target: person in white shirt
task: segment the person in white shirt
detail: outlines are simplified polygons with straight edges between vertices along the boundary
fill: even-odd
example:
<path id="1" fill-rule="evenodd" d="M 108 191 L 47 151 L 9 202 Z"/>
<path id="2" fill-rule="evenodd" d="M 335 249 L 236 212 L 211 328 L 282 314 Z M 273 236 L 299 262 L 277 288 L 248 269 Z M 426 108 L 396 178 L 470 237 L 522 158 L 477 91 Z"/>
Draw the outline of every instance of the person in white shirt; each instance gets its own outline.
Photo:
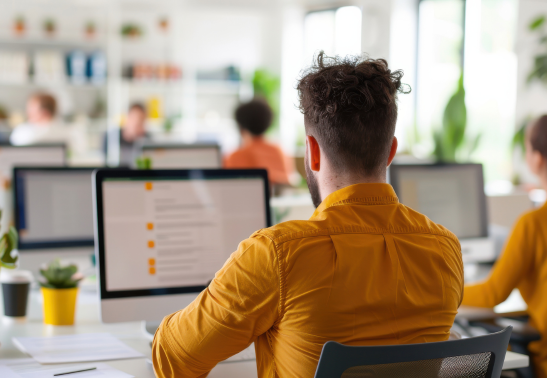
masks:
<path id="1" fill-rule="evenodd" d="M 17 146 L 24 145 L 45 144 L 62 143 L 68 146 L 73 142 L 68 128 L 58 124 L 55 120 L 57 105 L 55 98 L 49 94 L 45 93 L 35 93 L 28 99 L 26 108 L 27 116 L 27 122 L 17 126 L 10 135 L 10 143 Z"/>

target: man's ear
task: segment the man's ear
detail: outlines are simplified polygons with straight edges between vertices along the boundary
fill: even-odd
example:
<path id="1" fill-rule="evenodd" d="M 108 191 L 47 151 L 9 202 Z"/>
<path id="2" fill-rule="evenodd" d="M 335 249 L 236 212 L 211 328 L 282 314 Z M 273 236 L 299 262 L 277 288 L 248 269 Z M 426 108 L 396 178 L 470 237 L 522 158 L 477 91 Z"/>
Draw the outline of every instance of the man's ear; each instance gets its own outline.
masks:
<path id="1" fill-rule="evenodd" d="M 387 163 L 387 166 L 390 166 L 396 154 L 398 146 L 398 141 L 396 137 L 394 135 L 391 147 L 390 152 Z"/>
<path id="2" fill-rule="evenodd" d="M 311 171 L 320 171 L 320 163 L 321 157 L 320 148 L 318 143 L 316 139 L 312 136 L 308 135 L 307 137 L 307 146 L 308 160 L 310 167 Z"/>

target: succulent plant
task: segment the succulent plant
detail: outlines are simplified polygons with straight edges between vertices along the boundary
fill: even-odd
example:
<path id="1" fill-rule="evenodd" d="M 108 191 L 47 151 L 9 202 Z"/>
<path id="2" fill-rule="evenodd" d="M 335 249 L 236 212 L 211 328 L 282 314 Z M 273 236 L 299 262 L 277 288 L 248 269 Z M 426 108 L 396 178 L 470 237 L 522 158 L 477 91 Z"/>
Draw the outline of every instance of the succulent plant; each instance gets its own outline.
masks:
<path id="1" fill-rule="evenodd" d="M 77 274 L 78 269 L 75 265 L 61 266 L 60 259 L 55 259 L 48 265 L 46 269 L 40 269 L 40 273 L 45 279 L 45 281 L 39 281 L 42 287 L 54 289 L 63 289 L 76 288 L 78 284 L 83 278 L 83 276 Z"/>
<path id="2" fill-rule="evenodd" d="M 0 237 L 0 266 L 9 269 L 15 269 L 18 258 L 16 254 L 15 256 L 11 253 L 17 248 L 18 240 L 18 234 L 15 228 L 12 225 L 7 232 Z M 0 210 L 0 220 L 3 213 Z"/>

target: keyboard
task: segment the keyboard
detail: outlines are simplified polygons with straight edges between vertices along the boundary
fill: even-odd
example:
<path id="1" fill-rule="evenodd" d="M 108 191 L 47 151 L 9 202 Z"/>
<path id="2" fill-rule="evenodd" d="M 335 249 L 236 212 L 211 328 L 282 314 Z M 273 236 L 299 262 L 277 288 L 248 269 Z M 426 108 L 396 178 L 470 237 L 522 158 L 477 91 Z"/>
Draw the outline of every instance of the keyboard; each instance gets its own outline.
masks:
<path id="1" fill-rule="evenodd" d="M 236 362 L 247 361 L 252 361 L 256 359 L 256 356 L 254 347 L 254 343 L 252 343 L 249 347 L 237 354 L 221 362 L 222 363 Z"/>

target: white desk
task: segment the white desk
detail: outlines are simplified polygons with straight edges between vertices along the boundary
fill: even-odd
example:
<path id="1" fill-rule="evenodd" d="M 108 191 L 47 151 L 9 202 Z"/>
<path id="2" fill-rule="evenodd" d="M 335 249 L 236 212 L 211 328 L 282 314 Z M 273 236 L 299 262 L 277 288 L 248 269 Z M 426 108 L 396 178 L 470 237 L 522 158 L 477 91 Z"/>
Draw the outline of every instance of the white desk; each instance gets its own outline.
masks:
<path id="1" fill-rule="evenodd" d="M 32 290 L 27 322 L 19 324 L 7 324 L 4 320 L 0 325 L 0 359 L 17 358 L 27 357 L 15 347 L 11 341 L 12 337 L 37 336 L 48 336 L 87 333 L 109 332 L 150 359 L 151 353 L 149 342 L 141 332 L 141 323 L 101 324 L 98 318 L 98 304 L 95 293 L 84 292 L 80 294 L 76 318 L 76 324 L 72 326 L 55 327 L 43 325 L 42 318 L 41 295 L 36 291 Z M 214 368 L 208 377 L 215 378 L 257 378 L 256 361 L 246 361 L 244 362 L 221 363 Z M 133 359 L 129 360 L 107 361 L 108 365 L 139 378 L 154 378 L 155 376 L 151 368 L 145 359 Z M 504 365 L 504 369 L 511 369 L 529 366 L 528 356 L 508 352 Z M 0 313 L 3 314 L 2 301 L 0 296 Z"/>

